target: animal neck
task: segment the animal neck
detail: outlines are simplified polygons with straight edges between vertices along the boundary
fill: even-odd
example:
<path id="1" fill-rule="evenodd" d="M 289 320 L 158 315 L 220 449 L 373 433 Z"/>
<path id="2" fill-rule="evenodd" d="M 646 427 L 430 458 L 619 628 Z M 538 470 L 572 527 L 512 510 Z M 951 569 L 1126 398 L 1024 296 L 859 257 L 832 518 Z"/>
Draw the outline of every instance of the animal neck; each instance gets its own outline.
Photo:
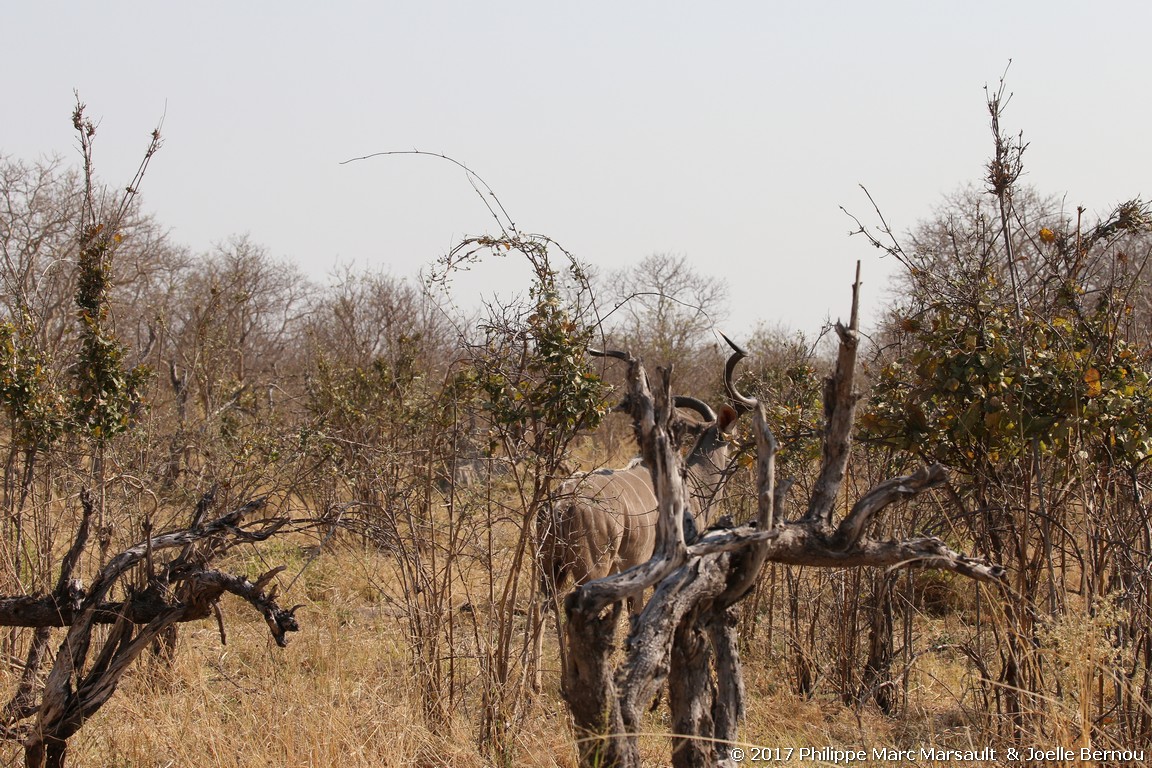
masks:
<path id="1" fill-rule="evenodd" d="M 719 444 L 710 452 L 693 452 L 688 461 L 687 470 L 694 515 L 705 526 L 710 522 L 715 505 L 722 499 L 726 476 L 728 454 L 727 445 Z"/>

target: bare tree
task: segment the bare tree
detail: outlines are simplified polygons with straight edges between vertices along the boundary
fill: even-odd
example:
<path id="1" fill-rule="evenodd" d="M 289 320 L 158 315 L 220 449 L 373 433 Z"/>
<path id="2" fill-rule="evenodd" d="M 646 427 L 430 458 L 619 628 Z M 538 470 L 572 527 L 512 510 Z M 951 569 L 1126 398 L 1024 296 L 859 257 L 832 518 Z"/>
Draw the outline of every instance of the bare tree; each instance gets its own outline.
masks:
<path id="1" fill-rule="evenodd" d="M 76 229 L 83 201 L 81 177 L 75 170 L 66 168 L 60 159 L 51 159 L 32 164 L 0 156 L 0 255 L 4 259 L 0 269 L 1 296 L 7 318 L 18 319 L 26 315 L 28 326 L 37 329 L 37 346 L 54 354 L 72 329 L 71 301 L 74 291 L 72 281 L 77 250 Z"/>
<path id="2" fill-rule="evenodd" d="M 275 600 L 276 588 L 267 589 L 282 568 L 275 568 L 252 580 L 211 568 L 213 562 L 238 545 L 255 543 L 300 526 L 280 517 L 249 520 L 266 505 L 264 499 L 255 499 L 216 519 L 206 519 L 216 494 L 205 494 L 189 526 L 154 536 L 147 530 L 145 540 L 109 558 L 86 590 L 80 586 L 73 573 L 84 551 L 95 519 L 92 494 L 82 492 L 83 517 L 72 545 L 62 561 L 56 589 L 48 596 L 26 595 L 0 597 L 0 626 L 36 628 L 37 634 L 46 638 L 51 627 L 68 627 L 41 689 L 36 687 L 37 676 L 48 654 L 45 643 L 34 644 L 17 691 L 4 709 L 0 738 L 23 740 L 27 768 L 63 768 L 69 739 L 114 694 L 120 681 L 138 655 L 171 626 L 220 614 L 216 603 L 225 592 L 247 601 L 264 617 L 278 646 L 287 645 L 286 633 L 298 630 L 293 608 L 283 610 Z M 93 656 L 94 631 L 100 625 L 112 627 Z M 167 550 L 178 550 L 173 558 L 161 560 Z"/>
<path id="3" fill-rule="evenodd" d="M 728 287 L 722 280 L 695 272 L 685 255 L 658 253 L 646 257 L 634 265 L 611 273 L 600 292 L 613 306 L 604 319 L 613 343 L 643 358 L 677 365 L 681 391 L 703 392 L 718 355 L 701 354 L 701 340 L 712 337 L 714 329 L 727 318 Z"/>
<path id="4" fill-rule="evenodd" d="M 202 263 L 183 276 L 177 315 L 169 319 L 173 347 L 170 360 L 180 376 L 187 375 L 204 415 L 211 414 L 237 398 L 238 393 L 257 390 L 275 376 L 275 366 L 285 358 L 283 351 L 297 338 L 299 314 L 312 288 L 294 266 L 275 258 L 244 235 L 219 246 Z"/>
<path id="5" fill-rule="evenodd" d="M 4 295 L 10 315 L 0 326 L 0 365 L 5 373 L 0 399 L 8 417 L 9 456 L 6 477 L 11 478 L 12 456 L 24 455 L 17 502 L 6 482 L 6 501 L 15 513 L 0 542 L 7 577 L 0 603 L 0 625 L 12 628 L 4 639 L 6 657 L 25 657 L 16 690 L 0 714 L 0 738 L 22 742 L 28 768 L 63 767 L 70 737 L 110 698 L 133 661 L 163 633 L 178 623 L 211 616 L 225 591 L 241 596 L 262 613 L 279 645 L 297 628 L 293 609 L 280 609 L 269 586 L 281 569 L 275 568 L 252 580 L 215 569 L 214 562 L 239 544 L 255 544 L 279 533 L 308 527 L 276 512 L 261 517 L 257 512 L 277 507 L 265 497 L 249 498 L 213 521 L 209 516 L 218 494 L 205 494 L 189 523 L 171 525 L 165 534 L 152 532 L 161 506 L 140 476 L 122 470 L 117 446 L 129 435 L 140 439 L 128 452 L 146 452 L 139 416 L 151 372 L 134 360 L 116 332 L 113 310 L 117 257 L 143 245 L 160 249 L 162 238 L 142 238 L 130 247 L 132 233 L 153 232 L 136 217 L 135 195 L 150 159 L 160 146 L 159 130 L 155 130 L 133 181 L 113 195 L 95 183 L 92 147 L 96 129 L 79 102 L 72 114 L 84 164 L 81 178 L 54 180 L 52 167 L 4 181 L 8 210 L 0 219 L 4 249 Z M 54 629 L 68 628 L 53 654 Z M 42 475 L 41 497 L 33 495 L 33 478 Z M 88 551 L 92 533 L 100 550 Z M 50 467 L 37 469 L 41 454 Z M 236 497 L 222 492 L 221 505 Z M 136 251 L 143 264 L 149 255 Z"/>
<path id="6" fill-rule="evenodd" d="M 753 524 L 704 532 L 693 539 L 687 534 L 688 494 L 671 430 L 673 403 L 668 370 L 653 393 L 643 366 L 628 354 L 629 401 L 643 455 L 651 471 L 659 502 L 656 549 L 649 561 L 625 572 L 585 584 L 566 599 L 568 664 L 565 694 L 580 738 L 582 766 L 640 766 L 636 739 L 643 709 L 667 678 L 674 739 L 673 766 L 731 765 L 730 749 L 743 711 L 743 685 L 736 639 L 735 605 L 753 588 L 766 561 L 827 567 L 906 566 L 947 569 L 978 580 L 999 581 L 1003 569 L 958 554 L 934 536 L 882 542 L 867 537 L 869 526 L 886 506 L 943 483 L 947 474 L 939 464 L 880 483 L 860 497 L 845 517 L 835 521 L 834 510 L 848 460 L 856 400 L 854 377 L 857 345 L 857 280 L 849 326 L 837 325 L 840 346 L 836 369 L 824 388 L 825 420 L 820 473 L 803 517 L 789 521 L 776 514 L 789 485 L 776 483 L 774 462 L 777 445 L 761 405 L 730 386 L 730 395 L 742 408 L 751 410 L 758 451 L 757 467 L 758 513 Z M 623 598 L 650 587 L 656 588 L 627 636 L 624 660 L 614 669 L 611 662 L 612 640 Z"/>
<path id="7" fill-rule="evenodd" d="M 219 480 L 221 471 L 239 470 L 233 449 L 249 435 L 271 428 L 278 401 L 291 402 L 291 394 L 284 396 L 294 371 L 298 373 L 306 358 L 303 329 L 313 288 L 296 267 L 274 257 L 244 235 L 217 246 L 215 251 L 155 277 L 169 280 L 166 290 L 159 291 L 153 315 L 158 338 L 151 361 L 168 386 L 156 387 L 154 409 L 162 409 L 157 421 L 166 432 L 166 455 L 157 469 L 166 487 L 174 487 L 184 474 L 191 471 L 190 487 L 196 487 L 208 479 Z"/>

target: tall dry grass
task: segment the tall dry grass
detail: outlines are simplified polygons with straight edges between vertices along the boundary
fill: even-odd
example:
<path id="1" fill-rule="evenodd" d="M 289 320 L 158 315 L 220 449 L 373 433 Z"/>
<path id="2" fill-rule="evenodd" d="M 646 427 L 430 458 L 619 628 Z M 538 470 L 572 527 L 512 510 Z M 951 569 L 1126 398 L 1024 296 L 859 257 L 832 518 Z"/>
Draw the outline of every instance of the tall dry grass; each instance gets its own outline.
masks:
<path id="1" fill-rule="evenodd" d="M 283 598 L 285 603 L 301 603 L 302 630 L 285 651 L 274 647 L 259 616 L 232 601 L 223 602 L 227 644 L 222 646 L 214 620 L 186 626 L 171 667 L 149 659 L 130 672 L 118 694 L 72 739 L 72 765 L 123 767 L 207 766 L 217 768 L 284 766 L 375 768 L 382 766 L 461 766 L 465 768 L 498 765 L 477 743 L 481 691 L 476 649 L 465 636 L 454 649 L 463 694 L 443 725 L 430 729 L 398 599 L 391 556 L 346 544 L 310 562 L 298 554 L 281 578 L 285 586 L 304 568 Z M 967 659 L 947 643 L 967 631 L 968 617 L 957 611 L 944 617 L 921 616 L 916 623 L 916 645 L 937 650 L 918 655 L 907 669 L 909 704 L 897 717 L 885 717 L 873 705 L 845 705 L 830 685 L 818 678 L 813 696 L 796 695 L 789 677 L 791 651 L 782 632 L 769 639 L 758 631 L 744 652 L 749 700 L 742 738 L 745 745 L 786 748 L 831 746 L 850 749 L 943 747 L 970 750 L 994 745 L 979 724 L 978 682 Z M 555 632 L 548 628 L 543 691 L 531 701 L 525 721 L 514 733 L 513 756 L 504 763 L 532 768 L 575 768 L 576 753 L 560 694 Z M 1062 713 L 1060 745 L 1076 750 L 1084 738 L 1076 681 L 1085 680 L 1085 666 L 1099 662 L 1108 614 L 1096 621 L 1055 626 L 1045 648 L 1051 664 L 1062 664 L 1070 689 Z M 663 765 L 668 758 L 666 707 L 650 712 L 641 744 L 647 765 Z M 15 745 L 5 744 L 2 764 L 17 765 L 23 759 Z M 479 607 L 456 605 L 462 617 Z"/>

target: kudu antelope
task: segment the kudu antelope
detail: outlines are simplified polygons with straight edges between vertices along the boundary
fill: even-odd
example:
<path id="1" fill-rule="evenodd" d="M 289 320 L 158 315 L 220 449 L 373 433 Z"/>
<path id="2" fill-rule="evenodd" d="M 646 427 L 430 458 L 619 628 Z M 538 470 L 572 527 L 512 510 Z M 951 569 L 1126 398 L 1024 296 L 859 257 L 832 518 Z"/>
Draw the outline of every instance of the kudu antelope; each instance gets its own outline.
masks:
<path id="1" fill-rule="evenodd" d="M 621 470 L 606 469 L 572 476 L 561 484 L 556 502 L 543 510 L 538 525 L 543 599 L 553 604 L 556 592 L 563 590 L 569 580 L 576 585 L 622 571 L 649 560 L 654 550 L 656 533 L 657 503 L 649 468 L 637 459 Z M 696 438 L 685 462 L 691 510 L 698 528 L 706 528 L 723 493 L 729 454 L 728 436 L 734 423 L 748 406 L 738 398 L 720 408 L 719 414 L 701 400 L 685 396 L 675 396 L 675 407 L 694 411 L 704 420 L 699 422 L 681 417 L 677 426 Z M 725 388 L 730 394 L 735 391 L 731 379 L 736 363 L 747 355 L 724 336 L 734 350 L 725 367 Z M 603 353 L 626 359 L 622 353 Z"/>

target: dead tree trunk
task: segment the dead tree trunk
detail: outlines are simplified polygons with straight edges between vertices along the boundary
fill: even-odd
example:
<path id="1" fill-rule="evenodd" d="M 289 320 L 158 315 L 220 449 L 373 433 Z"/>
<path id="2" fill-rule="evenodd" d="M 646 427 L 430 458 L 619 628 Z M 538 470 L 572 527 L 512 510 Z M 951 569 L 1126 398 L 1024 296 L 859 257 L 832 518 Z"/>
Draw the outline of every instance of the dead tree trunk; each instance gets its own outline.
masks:
<path id="1" fill-rule="evenodd" d="M 894 654 L 893 641 L 894 618 L 892 590 L 896 579 L 890 574 L 885 574 L 874 580 L 868 606 L 870 612 L 869 621 L 868 654 L 864 667 L 864 678 L 857 701 L 862 704 L 870 695 L 884 715 L 891 715 L 896 709 L 896 688 L 891 676 L 891 667 Z"/>
<path id="2" fill-rule="evenodd" d="M 838 524 L 833 516 L 848 459 L 855 406 L 854 377 L 857 341 L 857 280 L 849 328 L 837 324 L 840 346 L 836 369 L 826 384 L 823 465 L 805 516 L 795 521 L 783 521 L 776 514 L 788 485 L 775 483 L 776 443 L 759 403 L 740 394 L 732 384 L 731 369 L 743 355 L 740 349 L 730 360 L 725 381 L 736 408 L 752 411 L 757 450 L 757 521 L 737 527 L 709 530 L 691 540 L 685 540 L 687 501 L 680 458 L 670 433 L 673 413 L 669 372 L 661 371 L 661 383 L 653 394 L 641 363 L 622 352 L 613 355 L 628 361 L 629 403 L 641 452 L 651 473 L 659 504 L 656 548 L 650 560 L 629 570 L 585 584 L 567 597 L 565 695 L 577 734 L 581 766 L 639 768 L 637 738 L 643 709 L 667 680 L 672 714 L 672 766 L 732 766 L 729 745 L 735 740 L 744 705 L 742 674 L 737 650 L 734 606 L 754 588 L 765 561 L 828 567 L 905 566 L 948 569 L 975 579 L 998 581 L 1003 569 L 955 553 L 934 537 L 880 542 L 865 536 L 872 520 L 887 506 L 945 482 L 946 472 L 939 464 L 879 484 L 863 495 Z M 613 665 L 613 638 L 624 597 L 655 589 L 630 630 L 620 665 Z"/>
<path id="3" fill-rule="evenodd" d="M 286 519 L 247 520 L 266 505 L 263 499 L 252 501 L 217 519 L 204 522 L 199 515 L 190 528 L 153 536 L 109 559 L 86 591 L 73 578 L 73 571 L 87 544 L 95 508 L 90 493 L 81 494 L 83 517 L 73 544 L 63 559 L 57 587 L 51 595 L 0 597 L 0 626 L 37 628 L 36 638 L 21 685 L 3 711 L 0 737 L 24 741 L 26 768 L 63 768 L 69 739 L 113 695 L 130 664 L 169 626 L 213 616 L 218 599 L 226 592 L 242 598 L 263 615 L 276 642 L 284 647 L 287 633 L 299 630 L 293 609 L 283 609 L 275 601 L 275 588 L 266 589 L 282 568 L 276 568 L 253 581 L 210 568 L 211 562 L 238 544 L 263 541 L 290 528 Z M 53 627 L 68 627 L 41 691 L 34 688 L 37 674 L 48 656 L 49 633 Z M 105 639 L 95 652 L 93 632 L 98 625 L 112 625 Z M 161 561 L 164 552 L 177 550 L 173 558 Z M 112 600 L 114 591 L 120 592 L 120 600 Z"/>

